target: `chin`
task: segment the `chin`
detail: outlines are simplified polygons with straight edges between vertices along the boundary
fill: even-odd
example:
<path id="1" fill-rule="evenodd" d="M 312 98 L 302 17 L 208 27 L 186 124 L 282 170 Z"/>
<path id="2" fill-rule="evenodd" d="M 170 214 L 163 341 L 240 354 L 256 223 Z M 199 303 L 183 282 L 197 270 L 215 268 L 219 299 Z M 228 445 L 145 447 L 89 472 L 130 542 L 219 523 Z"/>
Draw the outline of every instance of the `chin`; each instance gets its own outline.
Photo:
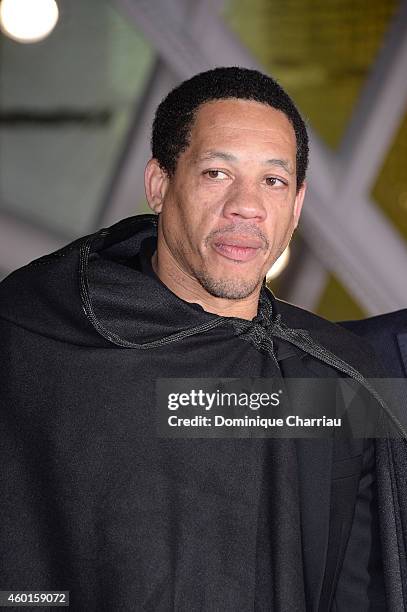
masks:
<path id="1" fill-rule="evenodd" d="M 208 274 L 203 274 L 198 277 L 198 279 L 203 288 L 210 294 L 215 297 L 233 300 L 239 300 L 244 299 L 255 293 L 261 284 L 263 279 L 256 278 L 254 279 L 230 277 L 214 277 Z"/>

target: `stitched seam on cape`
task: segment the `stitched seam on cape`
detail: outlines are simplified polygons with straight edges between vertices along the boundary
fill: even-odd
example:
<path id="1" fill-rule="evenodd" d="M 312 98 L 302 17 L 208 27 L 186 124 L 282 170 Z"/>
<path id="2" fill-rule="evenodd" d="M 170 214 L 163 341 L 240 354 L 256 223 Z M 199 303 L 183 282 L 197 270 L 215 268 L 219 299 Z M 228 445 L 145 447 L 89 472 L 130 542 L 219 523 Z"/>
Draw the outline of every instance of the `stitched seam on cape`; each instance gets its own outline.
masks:
<path id="1" fill-rule="evenodd" d="M 85 273 L 91 246 L 94 237 L 92 236 L 81 246 L 80 253 L 79 269 L 80 285 L 80 293 L 86 316 L 96 330 L 105 338 L 117 345 L 130 348 L 135 348 L 143 350 L 164 346 L 170 343 L 175 342 L 186 337 L 207 331 L 224 323 L 224 317 L 219 317 L 214 320 L 199 326 L 182 331 L 158 340 L 148 342 L 141 344 L 125 340 L 117 334 L 106 329 L 99 321 L 94 312 L 92 304 L 90 299 L 88 282 Z"/>
<path id="2" fill-rule="evenodd" d="M 371 394 L 376 400 L 382 408 L 384 413 L 388 416 L 391 421 L 403 435 L 403 439 L 407 439 L 407 433 L 404 427 L 399 420 L 391 411 L 388 405 L 376 390 L 362 374 L 352 366 L 314 340 L 307 330 L 290 328 L 284 325 L 281 321 L 280 313 L 276 318 L 273 328 L 273 332 L 278 337 L 292 342 L 307 352 L 307 348 L 300 341 L 308 342 L 308 349 L 311 348 L 311 352 L 308 351 L 312 356 L 312 349 L 316 352 L 321 355 L 321 361 L 324 361 L 323 356 L 328 359 L 327 363 L 332 362 L 331 364 L 334 368 L 337 363 L 337 370 L 343 368 L 342 371 L 361 383 Z M 315 353 L 314 357 L 319 358 Z"/>

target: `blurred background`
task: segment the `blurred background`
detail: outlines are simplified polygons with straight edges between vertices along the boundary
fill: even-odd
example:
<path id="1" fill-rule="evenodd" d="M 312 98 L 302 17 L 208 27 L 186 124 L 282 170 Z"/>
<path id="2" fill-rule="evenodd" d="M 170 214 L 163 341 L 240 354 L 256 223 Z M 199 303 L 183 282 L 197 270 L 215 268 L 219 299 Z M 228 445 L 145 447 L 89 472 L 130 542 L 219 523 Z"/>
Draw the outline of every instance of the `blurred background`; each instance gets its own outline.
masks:
<path id="1" fill-rule="evenodd" d="M 7 0 L 0 1 L 0 277 L 67 242 L 128 216 L 149 211 L 144 196 L 143 171 L 150 154 L 150 130 L 155 107 L 173 86 L 196 73 L 217 65 L 238 65 L 258 68 L 277 78 L 297 103 L 311 130 L 311 162 L 308 191 L 302 219 L 289 250 L 270 274 L 270 285 L 278 296 L 334 320 L 362 317 L 407 307 L 407 0 L 390 0 Z"/>

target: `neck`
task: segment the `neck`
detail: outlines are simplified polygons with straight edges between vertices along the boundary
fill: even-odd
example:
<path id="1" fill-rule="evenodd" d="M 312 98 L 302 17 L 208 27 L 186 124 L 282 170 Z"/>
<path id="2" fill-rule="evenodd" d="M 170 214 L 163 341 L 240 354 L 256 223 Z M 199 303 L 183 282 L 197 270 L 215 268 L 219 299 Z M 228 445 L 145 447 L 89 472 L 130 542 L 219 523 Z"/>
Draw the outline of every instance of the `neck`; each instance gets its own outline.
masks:
<path id="1" fill-rule="evenodd" d="M 197 303 L 207 312 L 226 317 L 234 317 L 251 320 L 257 315 L 260 290 L 260 286 L 255 292 L 246 298 L 237 300 L 216 297 L 208 293 L 197 280 L 189 275 L 174 262 L 175 265 L 169 265 L 165 258 L 161 258 L 157 250 L 152 257 L 151 263 L 154 270 L 161 281 L 178 297 L 187 302 L 193 303 Z"/>

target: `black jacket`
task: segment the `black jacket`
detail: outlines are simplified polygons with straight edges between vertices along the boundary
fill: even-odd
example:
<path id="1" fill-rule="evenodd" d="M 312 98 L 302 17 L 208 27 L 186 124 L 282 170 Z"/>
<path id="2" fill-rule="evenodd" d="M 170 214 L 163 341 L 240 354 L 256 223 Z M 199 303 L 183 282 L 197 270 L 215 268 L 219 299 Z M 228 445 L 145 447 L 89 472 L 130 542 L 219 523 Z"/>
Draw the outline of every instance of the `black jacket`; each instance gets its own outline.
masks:
<path id="1" fill-rule="evenodd" d="M 400 441 L 376 441 L 376 454 L 360 440 L 337 444 L 333 439 L 296 441 L 300 514 L 290 504 L 273 506 L 273 538 L 269 558 L 279 548 L 278 567 L 273 568 L 274 591 L 258 604 L 259 578 L 268 572 L 268 552 L 258 554 L 267 543 L 268 525 L 262 496 L 266 482 L 272 506 L 275 489 L 290 489 L 290 478 L 283 479 L 288 462 L 275 455 L 278 467 L 269 470 L 267 443 L 250 440 L 169 440 L 156 438 L 153 381 L 160 377 L 266 377 L 275 373 L 276 358 L 282 377 L 349 376 L 358 380 L 378 404 L 384 404 L 368 380 L 382 375 L 366 348 L 343 329 L 312 314 L 278 300 L 263 288 L 258 317 L 249 321 L 206 313 L 199 305 L 186 303 L 143 270 L 143 257 L 154 250 L 157 218 L 151 215 L 133 217 L 77 241 L 14 272 L 2 284 L 0 289 L 2 473 L 0 579 L 1 589 L 70 590 L 73 610 L 249 610 L 284 609 L 284 596 L 298 572 L 286 550 L 291 533 L 299 522 L 300 548 L 291 551 L 302 556 L 307 610 L 342 609 L 354 586 L 369 581 L 367 564 L 359 581 L 351 575 L 355 552 L 348 547 L 355 512 L 371 503 L 369 460 L 377 469 L 380 528 L 388 610 L 400 612 L 405 604 L 405 490 L 400 491 L 405 459 L 405 430 L 399 426 Z M 353 610 L 382 609 L 379 586 L 376 609 L 356 587 Z M 282 477 L 269 481 L 273 472 Z"/>
<path id="2" fill-rule="evenodd" d="M 380 357 L 381 361 L 392 377 L 407 377 L 407 309 L 401 310 L 380 315 L 361 320 L 349 321 L 344 321 L 339 324 L 368 340 L 376 352 Z"/>

